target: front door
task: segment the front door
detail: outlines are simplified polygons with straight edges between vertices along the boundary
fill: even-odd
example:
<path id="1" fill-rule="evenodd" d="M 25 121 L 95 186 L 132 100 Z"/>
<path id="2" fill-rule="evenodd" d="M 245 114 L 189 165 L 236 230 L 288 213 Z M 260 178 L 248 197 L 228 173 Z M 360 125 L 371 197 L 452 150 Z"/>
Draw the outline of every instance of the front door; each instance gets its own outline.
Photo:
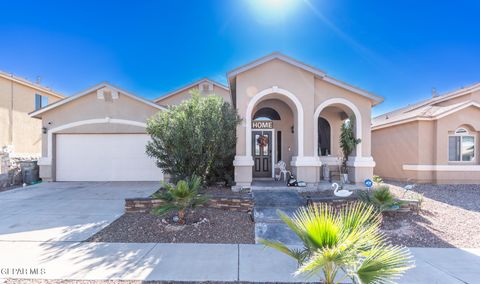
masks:
<path id="1" fill-rule="evenodd" d="M 253 177 L 272 177 L 272 131 L 252 131 L 252 145 L 254 165 L 253 170 Z"/>

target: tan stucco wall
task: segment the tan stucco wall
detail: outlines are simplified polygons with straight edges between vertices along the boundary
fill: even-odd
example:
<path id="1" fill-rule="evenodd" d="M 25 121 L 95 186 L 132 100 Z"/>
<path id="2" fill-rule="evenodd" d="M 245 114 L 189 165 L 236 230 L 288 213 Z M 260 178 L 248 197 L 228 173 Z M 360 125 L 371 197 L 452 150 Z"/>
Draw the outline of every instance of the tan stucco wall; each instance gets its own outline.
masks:
<path id="1" fill-rule="evenodd" d="M 181 102 L 190 98 L 191 98 L 190 90 L 195 89 L 199 89 L 199 85 L 197 85 L 185 91 L 184 91 L 176 93 L 163 99 L 161 98 L 155 102 L 158 104 L 164 106 L 177 105 L 181 103 Z M 224 101 L 230 103 L 231 105 L 231 99 L 230 92 L 226 90 L 215 85 L 213 85 L 213 92 L 203 92 L 205 91 L 200 92 L 200 95 L 204 96 L 213 95 L 217 95 L 222 97 Z"/>
<path id="2" fill-rule="evenodd" d="M 402 180 L 408 178 L 402 168 L 403 164 L 418 164 L 418 158 L 419 149 L 418 132 L 419 126 L 418 122 L 414 122 L 373 131 L 372 134 L 372 155 L 376 163 L 374 170 L 375 174 L 387 179 L 400 179 Z"/>
<path id="3" fill-rule="evenodd" d="M 7 145 L 13 145 L 13 151 L 15 155 L 34 156 L 39 156 L 41 151 L 41 121 L 37 119 L 32 118 L 27 114 L 35 110 L 35 94 L 37 94 L 48 97 L 48 105 L 58 100 L 61 98 L 49 94 L 37 89 L 0 77 L 0 147 Z"/>

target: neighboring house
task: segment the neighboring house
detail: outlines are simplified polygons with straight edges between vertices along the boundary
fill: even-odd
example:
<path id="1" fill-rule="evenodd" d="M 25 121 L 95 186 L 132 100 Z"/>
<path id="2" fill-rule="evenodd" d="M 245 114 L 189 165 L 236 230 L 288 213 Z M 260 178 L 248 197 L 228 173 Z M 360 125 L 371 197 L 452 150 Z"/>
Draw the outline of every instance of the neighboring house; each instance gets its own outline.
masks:
<path id="1" fill-rule="evenodd" d="M 191 93 L 190 93 L 193 89 L 197 89 L 202 96 L 215 95 L 221 96 L 225 102 L 231 103 L 230 90 L 225 86 L 221 84 L 206 78 L 205 78 L 189 84 L 181 88 L 168 93 L 154 100 L 154 102 L 158 104 L 163 106 L 176 105 L 187 99 L 191 98 Z"/>
<path id="2" fill-rule="evenodd" d="M 31 158 L 40 157 L 41 151 L 41 145 L 42 125 L 40 121 L 29 116 L 29 113 L 33 111 L 63 98 L 64 96 L 47 88 L 18 77 L 6 73 L 0 72 L 0 148 L 7 146 L 11 152 L 9 156 L 14 157 Z"/>
<path id="3" fill-rule="evenodd" d="M 436 96 L 428 100 L 381 115 L 373 119 L 372 132 L 372 154 L 376 162 L 375 173 L 387 179 L 404 180 L 427 183 L 478 183 L 480 179 L 480 166 L 478 156 L 479 139 L 478 134 L 480 130 L 480 83 L 440 96 Z"/>
<path id="4" fill-rule="evenodd" d="M 273 165 L 281 160 L 285 161 L 290 169 L 302 180 L 313 184 L 321 180 L 321 165 L 338 168 L 339 130 L 342 123 L 351 115 L 356 116 L 355 133 L 362 141 L 357 147 L 349 161 L 351 181 L 361 182 L 366 178 L 371 178 L 375 164 L 371 156 L 370 130 L 371 120 L 371 107 L 381 102 L 382 98 L 338 80 L 315 68 L 278 53 L 273 53 L 236 69 L 227 74 L 230 90 L 220 84 L 204 79 L 161 97 L 154 102 L 134 96 L 128 92 L 105 83 L 31 113 L 31 117 L 40 118 L 44 127 L 42 158 L 39 162 L 41 177 L 45 180 L 55 181 L 108 180 L 160 180 L 162 176 L 155 164 L 145 154 L 145 144 L 148 139 L 145 129 L 147 119 L 156 112 L 166 110 L 165 106 L 176 104 L 189 97 L 188 90 L 198 87 L 202 93 L 219 95 L 234 106 L 243 120 L 237 128 L 236 158 L 233 162 L 235 169 L 235 181 L 238 187 L 249 187 L 254 179 L 273 179 L 274 173 Z"/>

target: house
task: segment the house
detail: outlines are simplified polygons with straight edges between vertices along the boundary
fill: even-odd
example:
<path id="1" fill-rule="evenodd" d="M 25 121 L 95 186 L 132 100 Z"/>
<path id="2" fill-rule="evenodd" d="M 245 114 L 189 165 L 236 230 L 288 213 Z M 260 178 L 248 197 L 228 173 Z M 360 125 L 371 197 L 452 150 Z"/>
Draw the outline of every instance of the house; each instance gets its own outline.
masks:
<path id="1" fill-rule="evenodd" d="M 376 162 L 375 173 L 387 179 L 400 180 L 408 180 L 424 183 L 478 183 L 480 179 L 480 169 L 479 160 L 477 156 L 478 140 L 477 134 L 480 129 L 480 82 L 473 85 L 402 108 L 379 116 L 373 119 L 372 130 L 372 154 Z"/>
<path id="2" fill-rule="evenodd" d="M 41 151 L 41 147 L 42 125 L 40 121 L 29 116 L 30 112 L 40 108 L 63 98 L 64 96 L 43 86 L 4 72 L 0 72 L 0 148 L 4 147 L 8 147 L 10 152 L 10 157 L 29 158 L 40 157 Z"/>
<path id="3" fill-rule="evenodd" d="M 197 87 L 203 95 L 217 94 L 236 108 L 243 121 L 237 128 L 236 158 L 233 162 L 235 167 L 235 182 L 238 187 L 249 187 L 254 179 L 274 179 L 274 164 L 281 160 L 301 179 L 309 183 L 321 182 L 321 165 L 338 168 L 339 128 L 350 116 L 355 115 L 355 133 L 362 141 L 349 159 L 351 181 L 360 182 L 372 176 L 375 163 L 371 155 L 371 108 L 384 99 L 368 92 L 331 77 L 321 70 L 279 53 L 273 53 L 228 72 L 227 77 L 230 88 L 204 78 L 152 101 L 147 100 L 107 83 L 103 83 L 31 113 L 32 117 L 41 119 L 46 132 L 42 137 L 43 144 L 42 158 L 39 162 L 41 178 L 53 181 L 103 180 L 158 180 L 162 178 L 161 172 L 145 154 L 145 144 L 149 138 L 145 130 L 147 119 L 158 111 L 167 111 L 166 106 L 176 104 L 189 97 L 188 90 Z"/>

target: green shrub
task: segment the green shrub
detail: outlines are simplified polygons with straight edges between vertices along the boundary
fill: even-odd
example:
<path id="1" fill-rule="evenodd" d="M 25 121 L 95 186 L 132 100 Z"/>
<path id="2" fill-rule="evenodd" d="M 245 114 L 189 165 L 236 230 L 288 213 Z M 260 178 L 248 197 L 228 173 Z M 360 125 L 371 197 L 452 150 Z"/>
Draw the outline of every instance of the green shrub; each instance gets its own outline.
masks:
<path id="1" fill-rule="evenodd" d="M 294 248 L 288 247 L 281 242 L 261 240 L 264 244 L 290 256 L 298 261 L 298 268 L 294 275 L 303 274 L 310 276 L 322 277 L 323 284 L 343 283 L 347 277 L 354 283 L 393 283 L 394 279 L 399 277 L 407 270 L 413 267 L 410 253 L 406 247 L 390 245 L 385 237 L 380 231 L 381 215 L 371 206 L 358 202 L 349 205 L 338 212 L 328 205 L 324 204 L 310 206 L 301 208 L 294 213 L 293 217 L 288 217 L 284 212 L 278 212 L 281 218 L 300 239 L 303 243 L 303 248 Z"/>
<path id="2" fill-rule="evenodd" d="M 403 202 L 399 201 L 395 197 L 390 191 L 389 186 L 385 185 L 381 185 L 369 191 L 360 191 L 359 196 L 360 200 L 370 205 L 374 206 L 378 211 L 382 212 L 386 210 L 392 209 L 393 207 L 402 205 Z"/>
<path id="3" fill-rule="evenodd" d="M 241 122 L 236 110 L 218 96 L 201 97 L 196 89 L 192 94 L 192 98 L 183 102 L 179 105 L 170 107 L 168 111 L 161 111 L 148 120 L 147 131 L 151 135 L 151 140 L 146 147 L 146 153 L 156 159 L 157 164 L 165 173 L 170 174 L 174 182 L 195 175 L 200 177 L 205 182 L 225 181 L 230 182 L 233 178 L 233 160 L 235 155 L 236 137 L 236 126 Z"/>
<path id="4" fill-rule="evenodd" d="M 186 180 L 181 180 L 177 182 L 176 186 L 166 183 L 164 185 L 164 190 L 156 193 L 151 197 L 160 199 L 165 202 L 152 210 L 152 213 L 156 215 L 162 216 L 172 211 L 178 211 L 179 224 L 184 224 L 188 210 L 206 202 L 207 198 L 198 194 L 201 184 L 201 179 L 195 176 Z"/>

